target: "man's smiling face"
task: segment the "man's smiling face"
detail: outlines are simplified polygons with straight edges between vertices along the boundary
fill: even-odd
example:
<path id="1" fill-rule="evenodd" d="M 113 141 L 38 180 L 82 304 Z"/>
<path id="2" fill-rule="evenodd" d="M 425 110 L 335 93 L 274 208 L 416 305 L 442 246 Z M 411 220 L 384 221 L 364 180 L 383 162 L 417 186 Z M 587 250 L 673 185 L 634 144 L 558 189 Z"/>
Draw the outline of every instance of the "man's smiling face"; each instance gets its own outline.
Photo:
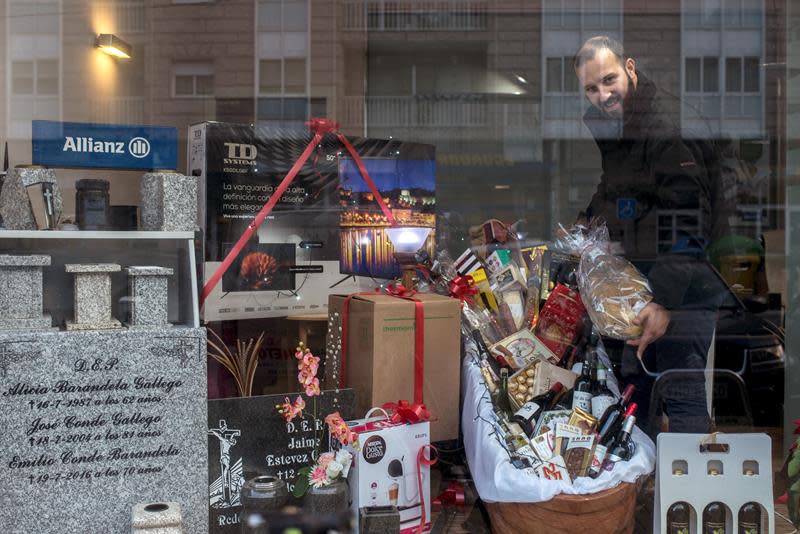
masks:
<path id="1" fill-rule="evenodd" d="M 586 61 L 575 70 L 586 96 L 590 103 L 607 116 L 618 119 L 622 118 L 624 105 L 635 89 L 637 80 L 634 60 L 629 58 L 624 63 L 610 50 L 605 48 L 596 51 L 593 58 Z"/>

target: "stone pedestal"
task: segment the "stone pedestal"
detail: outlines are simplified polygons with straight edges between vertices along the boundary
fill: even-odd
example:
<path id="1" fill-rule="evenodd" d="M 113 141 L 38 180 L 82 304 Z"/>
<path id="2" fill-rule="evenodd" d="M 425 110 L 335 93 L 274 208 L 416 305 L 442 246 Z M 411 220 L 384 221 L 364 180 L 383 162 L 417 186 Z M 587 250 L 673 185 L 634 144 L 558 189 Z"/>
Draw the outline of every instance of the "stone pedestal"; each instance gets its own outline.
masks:
<path id="1" fill-rule="evenodd" d="M 183 534 L 180 504 L 175 502 L 160 502 L 158 503 L 141 503 L 134 506 L 132 512 L 132 525 L 131 534 Z"/>
<path id="2" fill-rule="evenodd" d="M 27 188 L 36 184 L 50 184 L 51 190 L 48 197 L 43 197 L 43 201 L 48 201 L 52 203 L 55 221 L 59 220 L 62 209 L 62 200 L 55 173 L 52 169 L 48 169 L 36 166 L 15 167 L 6 179 L 0 192 L 0 216 L 6 229 L 11 230 L 37 230 L 36 224 L 28 195 Z"/>
<path id="3" fill-rule="evenodd" d="M 43 267 L 51 265 L 51 257 L 47 255 L 0 255 L 0 330 L 35 329 L 47 329 L 52 327 L 51 316 L 43 314 Z"/>
<path id="4" fill-rule="evenodd" d="M 133 266 L 124 269 L 128 276 L 128 286 L 129 290 L 128 299 L 129 310 L 127 327 L 165 327 L 171 325 L 168 321 L 168 277 L 173 275 L 174 269 L 154 266 Z"/>
<path id="5" fill-rule="evenodd" d="M 88 330 L 118 328 L 122 327 L 121 323 L 112 316 L 111 281 L 110 272 L 119 272 L 122 268 L 117 264 L 65 264 L 66 272 L 75 274 L 74 293 L 74 322 L 66 322 L 66 330 Z"/>
<path id="6" fill-rule="evenodd" d="M 140 184 L 141 200 L 140 222 L 142 230 L 151 231 L 194 231 L 197 225 L 197 181 L 194 177 L 172 172 L 153 172 L 143 174 Z"/>

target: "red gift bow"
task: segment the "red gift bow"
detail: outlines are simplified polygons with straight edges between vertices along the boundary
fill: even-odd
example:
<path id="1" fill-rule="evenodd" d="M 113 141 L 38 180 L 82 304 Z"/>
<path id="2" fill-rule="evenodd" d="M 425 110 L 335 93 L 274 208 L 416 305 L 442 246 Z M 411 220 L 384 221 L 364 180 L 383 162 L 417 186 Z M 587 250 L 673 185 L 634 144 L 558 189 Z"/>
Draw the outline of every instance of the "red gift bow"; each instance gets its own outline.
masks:
<path id="1" fill-rule="evenodd" d="M 431 416 L 430 412 L 423 403 L 410 403 L 406 400 L 400 400 L 396 403 L 384 403 L 381 407 L 385 410 L 392 413 L 389 420 L 394 424 L 403 423 L 413 424 L 430 420 Z"/>
<path id="2" fill-rule="evenodd" d="M 472 296 L 477 294 L 479 292 L 478 288 L 474 285 L 474 279 L 470 274 L 465 276 L 458 276 L 448 283 L 448 288 L 450 296 L 460 299 L 462 303 L 466 301 L 471 302 L 473 301 Z"/>
<path id="3" fill-rule="evenodd" d="M 325 118 L 313 118 L 306 123 L 310 131 L 314 134 L 311 140 L 285 177 L 271 195 L 267 202 L 256 215 L 220 265 L 214 272 L 204 286 L 200 296 L 199 304 L 201 308 L 207 298 L 236 259 L 252 236 L 271 212 L 324 136 L 330 133 L 335 133 L 338 139 L 350 154 L 379 206 L 392 227 L 398 227 L 397 222 L 376 187 L 358 153 L 344 135 L 338 132 L 339 124 L 335 121 Z"/>
<path id="4" fill-rule="evenodd" d="M 441 494 L 432 500 L 432 506 L 436 508 L 437 510 L 448 505 L 455 505 L 463 510 L 465 505 L 465 490 L 462 483 L 452 480 Z"/>
<path id="5" fill-rule="evenodd" d="M 387 294 L 414 302 L 415 306 L 415 326 L 414 331 L 415 335 L 414 352 L 414 404 L 423 404 L 424 364 L 424 303 L 412 296 L 416 291 L 407 289 L 401 284 L 389 284 L 386 290 Z M 352 298 L 361 295 L 378 295 L 383 293 L 377 291 L 350 294 L 346 297 L 342 307 L 342 329 L 340 367 L 340 388 L 346 388 L 347 351 L 348 347 L 349 321 L 349 309 Z"/>
<path id="6" fill-rule="evenodd" d="M 402 283 L 388 283 L 385 289 L 385 292 L 390 295 L 398 297 L 409 297 L 413 296 L 417 290 L 405 288 Z"/>
<path id="7" fill-rule="evenodd" d="M 422 466 L 432 466 L 438 461 L 437 457 L 430 455 L 435 452 L 438 456 L 438 452 L 434 446 L 427 444 L 420 448 L 417 455 L 417 464 L 418 486 L 420 498 L 421 512 L 421 519 L 416 534 L 421 534 L 424 532 L 426 524 L 425 501 L 424 497 L 422 475 Z M 425 452 L 426 448 L 430 451 L 426 459 Z"/>

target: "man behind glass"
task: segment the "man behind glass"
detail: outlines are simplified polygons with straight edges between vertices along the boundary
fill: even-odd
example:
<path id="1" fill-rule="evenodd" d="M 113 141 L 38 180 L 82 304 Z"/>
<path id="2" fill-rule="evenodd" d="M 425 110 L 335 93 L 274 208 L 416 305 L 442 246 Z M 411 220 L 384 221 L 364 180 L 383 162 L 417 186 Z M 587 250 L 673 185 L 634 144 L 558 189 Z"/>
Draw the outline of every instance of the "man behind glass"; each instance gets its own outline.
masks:
<path id="1" fill-rule="evenodd" d="M 640 313 L 636 320 L 643 330 L 641 338 L 629 341 L 622 355 L 622 382 L 636 384 L 640 426 L 654 436 L 659 430 L 659 420 L 648 421 L 653 380 L 643 369 L 660 374 L 672 370 L 670 386 L 658 389 L 672 432 L 707 432 L 710 428 L 706 395 L 704 371 L 715 328 L 717 309 L 726 289 L 702 257 L 701 248 L 728 233 L 727 210 L 724 199 L 719 148 L 707 131 L 688 134 L 681 129 L 680 100 L 659 90 L 652 81 L 636 70 L 636 60 L 625 56 L 622 45 L 610 37 L 598 36 L 588 40 L 574 57 L 574 69 L 590 106 L 583 119 L 602 154 L 602 178 L 585 213 L 586 219 L 605 219 L 612 240 L 621 244 L 626 256 L 646 273 L 655 297 Z M 684 250 L 658 255 L 658 217 L 667 211 L 687 217 L 694 229 L 685 235 Z"/>

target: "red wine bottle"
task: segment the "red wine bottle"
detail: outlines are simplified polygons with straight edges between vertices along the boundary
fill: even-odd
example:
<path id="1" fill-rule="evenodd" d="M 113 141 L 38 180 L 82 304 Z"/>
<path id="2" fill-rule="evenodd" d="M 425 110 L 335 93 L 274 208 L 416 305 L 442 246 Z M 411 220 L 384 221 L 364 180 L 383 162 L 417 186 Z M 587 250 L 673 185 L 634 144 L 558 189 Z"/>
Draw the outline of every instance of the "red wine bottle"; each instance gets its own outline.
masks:
<path id="1" fill-rule="evenodd" d="M 634 455 L 635 447 L 631 437 L 636 418 L 633 414 L 637 407 L 636 403 L 631 403 L 628 408 L 621 430 L 615 436 L 608 446 L 606 456 L 603 462 L 603 470 L 611 471 L 616 463 L 623 461 L 627 461 Z"/>
<path id="2" fill-rule="evenodd" d="M 608 442 L 611 436 L 617 434 L 622 425 L 625 414 L 625 410 L 635 390 L 634 384 L 629 384 L 624 390 L 618 402 L 608 407 L 600 419 L 598 426 L 598 443 Z"/>

